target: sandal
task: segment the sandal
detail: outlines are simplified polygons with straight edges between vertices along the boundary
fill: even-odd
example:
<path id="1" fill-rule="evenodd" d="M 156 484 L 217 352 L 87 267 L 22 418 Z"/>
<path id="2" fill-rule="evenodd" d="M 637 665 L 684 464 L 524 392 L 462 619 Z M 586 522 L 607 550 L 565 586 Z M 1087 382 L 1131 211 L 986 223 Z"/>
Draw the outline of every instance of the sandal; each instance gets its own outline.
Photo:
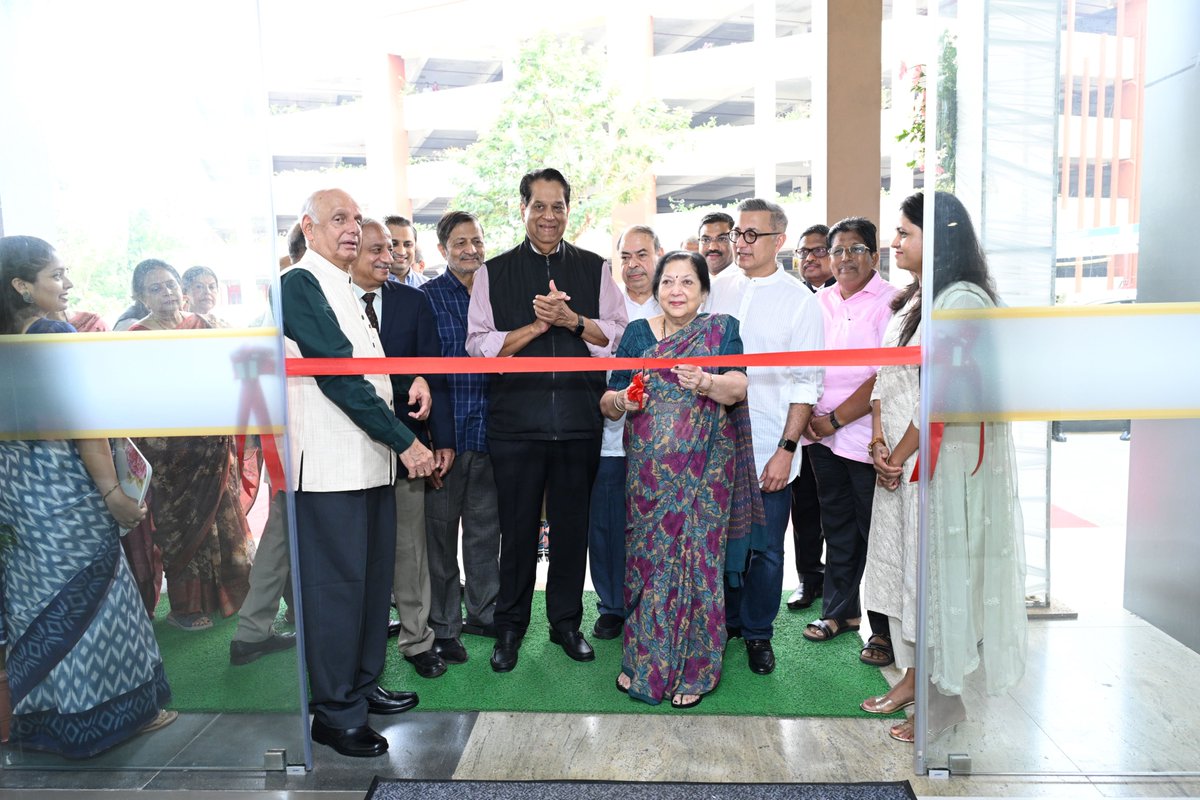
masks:
<path id="1" fill-rule="evenodd" d="M 912 744 L 915 740 L 915 726 L 911 717 L 902 722 L 890 727 L 889 732 L 890 737 L 895 740 L 903 743 Z"/>
<path id="2" fill-rule="evenodd" d="M 615 683 L 617 690 L 627 695 L 629 691 L 629 685 L 623 685 L 621 681 L 621 677 L 628 677 L 623 672 L 618 675 Z"/>
<path id="3" fill-rule="evenodd" d="M 872 634 L 860 652 L 860 661 L 865 664 L 881 668 L 892 665 L 895 659 L 890 636 L 879 634 Z"/>
<path id="4" fill-rule="evenodd" d="M 671 704 L 674 709 L 688 709 L 698 706 L 701 702 L 704 695 L 696 695 L 694 700 L 686 702 L 681 701 L 681 698 L 687 696 L 685 695 L 677 694 L 672 696 Z"/>
<path id="5" fill-rule="evenodd" d="M 214 625 L 210 616 L 202 612 L 193 614 L 177 615 L 173 613 L 168 614 L 166 618 L 166 622 L 179 629 L 187 631 L 195 631 L 211 629 Z"/>
<path id="6" fill-rule="evenodd" d="M 848 631 L 856 631 L 860 629 L 858 624 L 851 625 L 843 619 L 837 619 L 831 620 L 819 619 L 806 625 L 802 635 L 807 639 L 816 642 L 828 641 Z M 836 627 L 831 626 L 831 621 Z"/>
<path id="7" fill-rule="evenodd" d="M 179 717 L 179 712 L 174 710 L 160 709 L 155 718 L 140 728 L 138 734 L 150 733 L 164 728 L 174 722 Z"/>
<path id="8" fill-rule="evenodd" d="M 911 699 L 905 702 L 898 702 L 887 695 L 869 698 L 859 705 L 861 710 L 874 714 L 885 715 L 895 713 L 914 705 L 916 701 Z"/>

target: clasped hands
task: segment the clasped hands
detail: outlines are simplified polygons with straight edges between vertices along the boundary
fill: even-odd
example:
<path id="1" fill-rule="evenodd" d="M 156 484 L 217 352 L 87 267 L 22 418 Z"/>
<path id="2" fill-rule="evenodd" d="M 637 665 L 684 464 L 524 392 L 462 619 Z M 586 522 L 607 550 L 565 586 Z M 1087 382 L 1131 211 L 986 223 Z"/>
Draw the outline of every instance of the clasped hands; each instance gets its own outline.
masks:
<path id="1" fill-rule="evenodd" d="M 876 472 L 878 485 L 890 491 L 895 491 L 898 487 L 902 478 L 903 465 L 895 465 L 891 463 L 891 452 L 886 444 L 875 444 L 871 452 L 873 466 Z"/>
<path id="2" fill-rule="evenodd" d="M 554 326 L 574 328 L 578 323 L 579 315 L 570 309 L 568 303 L 571 297 L 558 289 L 552 279 L 549 283 L 549 292 L 544 295 L 536 295 L 533 299 L 533 308 L 536 319 L 534 324 L 538 329 L 539 334 L 544 333 Z"/>

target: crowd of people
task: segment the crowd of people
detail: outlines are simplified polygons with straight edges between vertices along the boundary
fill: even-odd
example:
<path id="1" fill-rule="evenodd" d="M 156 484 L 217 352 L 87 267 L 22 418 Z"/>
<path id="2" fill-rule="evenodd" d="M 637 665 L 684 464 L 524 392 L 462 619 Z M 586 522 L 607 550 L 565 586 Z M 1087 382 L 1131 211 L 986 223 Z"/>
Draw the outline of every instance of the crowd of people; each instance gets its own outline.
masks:
<path id="1" fill-rule="evenodd" d="M 653 228 L 634 224 L 617 241 L 620 283 L 606 259 L 565 241 L 572 187 L 558 169 L 528 172 L 518 187 L 526 238 L 489 259 L 483 226 L 468 210 L 449 210 L 435 230 L 446 270 L 426 278 L 412 221 L 399 215 L 368 219 L 346 191 L 325 189 L 308 197 L 282 263 L 280 320 L 288 358 L 505 357 L 538 359 L 519 371 L 464 370 L 434 375 L 343 375 L 287 379 L 292 473 L 273 490 L 257 553 L 247 520 L 263 466 L 260 448 L 225 436 L 135 438 L 153 469 L 153 486 L 143 506 L 120 491 L 109 441 L 0 441 L 0 481 L 38 480 L 53 491 L 17 502 L 10 491 L 0 497 L 0 522 L 16 534 L 1 556 L 15 740 L 71 756 L 87 756 L 170 721 L 169 693 L 151 623 L 165 575 L 170 625 L 191 633 L 238 613 L 229 656 L 234 667 L 295 646 L 295 635 L 272 626 L 283 599 L 294 614 L 282 488 L 294 493 L 299 596 L 315 741 L 348 756 L 378 756 L 388 749 L 368 715 L 401 713 L 418 705 L 418 693 L 380 686 L 389 634 L 416 675 L 432 680 L 468 658 L 462 634 L 494 637 L 490 666 L 498 674 L 515 669 L 530 621 L 543 520 L 552 532 L 545 602 L 550 640 L 577 662 L 596 657 L 582 628 L 587 566 L 599 601 L 591 637 L 623 640 L 616 689 L 641 702 L 692 709 L 718 687 L 730 638 L 744 639 L 747 669 L 764 676 L 777 668 L 772 639 L 784 591 L 784 540 L 790 522 L 800 583 L 783 606 L 793 611 L 823 604 L 802 635 L 816 646 L 870 624 L 860 661 L 905 672 L 888 693 L 861 701 L 864 712 L 890 715 L 915 704 L 919 383 L 917 366 L 743 366 L 745 354 L 890 347 L 920 343 L 921 277 L 932 277 L 935 308 L 989 308 L 999 303 L 970 220 L 956 197 L 936 194 L 936 264 L 922 254 L 924 196 L 904 200 L 891 246 L 893 263 L 914 278 L 903 290 L 881 277 L 878 228 L 864 216 L 808 226 L 794 249 L 799 279 L 778 264 L 790 224 L 782 206 L 756 197 L 703 217 L 683 249 L 665 251 Z M 1006 425 L 938 425 L 930 462 L 930 731 L 963 719 L 963 678 L 986 662 L 988 689 L 1002 690 L 1020 678 L 1024 660 L 1023 551 L 1011 442 Z M 0 333 L 15 334 L 104 330 L 96 316 L 66 311 L 71 282 L 52 248 L 40 239 L 0 238 Z M 152 258 L 134 268 L 131 306 L 114 327 L 134 331 L 198 330 L 217 326 L 218 276 L 205 266 L 179 272 Z M 67 690 L 72 681 L 118 668 L 111 648 L 91 648 L 92 639 L 122 637 L 120 681 L 103 682 L 107 697 Z M 667 368 L 562 370 L 553 359 L 613 357 L 669 361 Z M 73 723 L 116 702 L 131 704 L 114 731 L 91 726 L 82 742 Z M 89 604 L 73 625 L 38 631 L 47 611 L 80 595 Z M 889 728 L 893 739 L 914 741 L 911 718 Z M 55 648 L 29 647 L 51 635 Z"/>

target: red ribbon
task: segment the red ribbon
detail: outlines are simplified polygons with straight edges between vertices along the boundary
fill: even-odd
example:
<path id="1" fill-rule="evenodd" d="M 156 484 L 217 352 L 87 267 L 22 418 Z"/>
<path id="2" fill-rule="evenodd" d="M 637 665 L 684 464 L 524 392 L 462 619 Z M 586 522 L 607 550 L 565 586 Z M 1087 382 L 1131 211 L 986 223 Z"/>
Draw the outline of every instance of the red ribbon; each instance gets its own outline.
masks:
<path id="1" fill-rule="evenodd" d="M 258 378 L 263 374 L 273 374 L 277 372 L 277 364 L 274 351 L 268 348 L 242 347 L 232 355 L 235 377 L 243 382 L 238 414 L 238 428 L 241 432 L 235 436 L 238 466 L 240 471 L 244 455 L 246 432 L 253 417 L 257 416 L 265 428 L 271 425 L 268 409 Z M 270 496 L 284 489 L 286 480 L 276 437 L 272 434 L 260 434 L 260 439 L 264 462 L 271 485 Z"/>
<path id="2" fill-rule="evenodd" d="M 379 374 L 477 374 L 600 371 L 651 368 L 665 369 L 683 363 L 706 366 L 780 367 L 801 366 L 872 366 L 920 364 L 920 347 L 910 347 L 781 352 L 688 358 L 603 358 L 581 357 L 481 358 L 292 358 L 286 359 L 286 373 L 288 377 Z"/>

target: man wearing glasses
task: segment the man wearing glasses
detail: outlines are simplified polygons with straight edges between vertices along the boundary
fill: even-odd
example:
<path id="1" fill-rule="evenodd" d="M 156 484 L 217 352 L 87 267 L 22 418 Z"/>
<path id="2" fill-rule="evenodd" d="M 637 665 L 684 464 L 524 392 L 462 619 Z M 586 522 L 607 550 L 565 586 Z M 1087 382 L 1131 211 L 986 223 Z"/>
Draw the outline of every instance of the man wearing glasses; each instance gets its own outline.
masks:
<path id="1" fill-rule="evenodd" d="M 816 483 L 808 455 L 809 441 L 803 440 L 801 446 L 802 457 L 799 475 L 791 484 L 792 500 L 791 516 L 796 567 L 800 584 L 787 600 L 787 607 L 794 611 L 808 608 L 823 594 L 824 564 L 822 558 L 824 543 Z M 828 226 L 821 224 L 815 224 L 806 229 L 801 236 L 800 246 L 795 249 L 793 261 L 805 285 L 813 292 L 836 283 L 833 273 L 832 260 L 827 245 Z"/>
<path id="2" fill-rule="evenodd" d="M 733 262 L 733 251 L 729 233 L 735 224 L 731 215 L 721 212 L 714 212 L 704 216 L 701 221 L 698 233 L 699 251 L 704 257 L 707 263 L 710 276 L 716 277 Z"/>
<path id="3" fill-rule="evenodd" d="M 820 395 L 824 371 L 820 368 L 792 367 L 750 367 L 748 402 L 751 417 L 755 460 L 766 517 L 765 525 L 753 525 L 749 538 L 749 555 L 744 572 L 727 564 L 726 610 L 729 635 L 744 637 L 751 671 L 768 675 L 776 666 L 771 640 L 782 593 L 784 538 L 789 516 L 791 495 L 787 488 L 799 472 L 801 460 L 796 446 Z M 738 226 L 729 231 L 738 270 L 729 270 L 712 282 L 709 311 L 734 315 L 739 320 L 745 353 L 821 350 L 825 344 L 822 313 L 810 291 L 779 267 L 776 259 L 786 239 L 787 218 L 781 206 L 757 197 L 740 203 Z"/>

